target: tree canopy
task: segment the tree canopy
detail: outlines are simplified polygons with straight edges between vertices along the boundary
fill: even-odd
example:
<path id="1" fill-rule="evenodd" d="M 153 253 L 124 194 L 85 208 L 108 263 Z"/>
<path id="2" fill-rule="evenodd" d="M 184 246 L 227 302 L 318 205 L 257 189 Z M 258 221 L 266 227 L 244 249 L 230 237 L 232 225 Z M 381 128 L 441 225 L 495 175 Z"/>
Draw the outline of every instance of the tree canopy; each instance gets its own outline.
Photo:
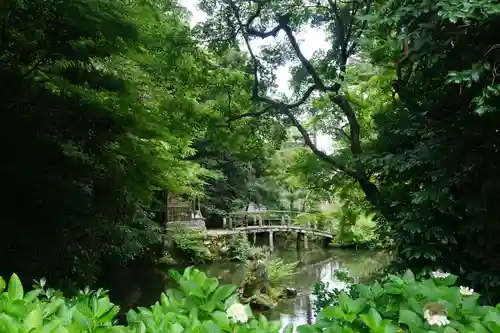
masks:
<path id="1" fill-rule="evenodd" d="M 496 1 L 480 0 L 466 2 L 454 1 L 350 1 L 329 0 L 312 2 L 292 1 L 202 1 L 200 6 L 210 17 L 198 30 L 207 35 L 212 34 L 211 28 L 216 27 L 222 37 L 212 47 L 220 47 L 220 40 L 238 43 L 239 38 L 249 53 L 253 79 L 252 98 L 265 114 L 272 114 L 297 128 L 316 159 L 302 159 L 311 166 L 316 163 L 313 174 L 323 176 L 315 183 L 333 191 L 349 188 L 348 197 L 355 200 L 357 190 L 351 186 L 354 181 L 383 221 L 379 226 L 391 234 L 397 245 L 400 266 L 421 270 L 439 267 L 457 272 L 477 287 L 488 288 L 497 286 L 499 272 L 491 260 L 498 243 L 494 238 L 498 231 L 497 212 L 497 163 L 499 90 L 496 81 L 499 56 L 498 40 L 493 33 L 498 30 L 500 6 Z M 320 27 L 327 35 L 330 48 L 316 52 L 310 59 L 304 57 L 295 33 L 308 26 Z M 273 71 L 287 60 L 295 63 L 292 73 L 295 100 L 278 96 L 272 90 Z M 304 114 L 316 121 L 316 127 L 337 138 L 337 149 L 332 155 L 320 150 L 311 139 L 310 128 L 302 121 Z M 276 42 L 255 51 L 252 40 L 274 38 Z"/>
<path id="2" fill-rule="evenodd" d="M 394 268 L 410 268 L 417 272 L 438 268 L 453 271 L 476 288 L 489 290 L 499 285 L 500 270 L 495 266 L 498 231 L 499 170 L 498 163 L 500 86 L 497 81 L 500 46 L 496 33 L 500 28 L 500 4 L 493 0 L 450 1 L 382 0 L 265 0 L 199 0 L 198 5 L 208 19 L 191 29 L 188 10 L 174 0 L 91 1 L 13 0 L 0 3 L 2 23 L 0 65 L 3 107 L 1 133 L 4 161 L 1 167 L 4 193 L 1 222 L 6 235 L 0 247 L 2 269 L 30 277 L 44 275 L 54 280 L 89 284 L 99 277 L 105 263 L 124 264 L 162 243 L 163 225 L 155 220 L 155 193 L 166 190 L 179 196 L 202 198 L 203 208 L 211 217 L 242 208 L 251 201 L 278 208 L 315 209 L 313 201 L 327 200 L 342 203 L 346 215 L 376 213 L 380 233 L 391 238 L 398 250 Z M 308 27 L 319 29 L 325 33 L 329 47 L 306 59 L 296 34 Z M 278 93 L 276 69 L 291 63 L 291 96 Z M 316 134 L 327 134 L 334 139 L 333 153 L 320 149 L 313 138 Z M 291 128 L 301 137 L 300 145 L 290 136 Z M 271 41 L 257 50 L 255 40 Z"/>

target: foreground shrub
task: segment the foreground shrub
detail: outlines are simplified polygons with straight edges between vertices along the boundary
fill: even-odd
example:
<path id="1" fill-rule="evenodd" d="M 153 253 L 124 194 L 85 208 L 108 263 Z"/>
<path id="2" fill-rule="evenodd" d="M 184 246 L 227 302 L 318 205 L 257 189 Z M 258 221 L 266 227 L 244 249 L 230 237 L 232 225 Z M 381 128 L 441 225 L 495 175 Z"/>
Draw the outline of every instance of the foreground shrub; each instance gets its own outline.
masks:
<path id="1" fill-rule="evenodd" d="M 463 286 L 459 287 L 453 286 L 457 277 L 443 272 L 433 272 L 430 279 L 416 280 L 412 272 L 408 271 L 403 277 L 389 275 L 382 283 L 376 282 L 370 285 L 362 284 L 356 284 L 350 287 L 350 295 L 344 292 L 339 292 L 337 304 L 326 307 L 318 314 L 316 324 L 299 326 L 298 330 L 302 333 L 327 332 L 378 332 L 382 333 L 409 332 L 419 333 L 428 332 L 446 332 L 475 333 L 500 332 L 500 306 L 482 306 L 478 304 L 479 295 L 472 290 Z"/>
<path id="2" fill-rule="evenodd" d="M 0 332 L 5 333 L 128 333 L 161 333 L 165 332 L 174 333 L 188 332 L 209 333 L 235 332 L 242 333 L 250 332 L 277 333 L 280 328 L 280 322 L 268 322 L 265 317 L 254 318 L 248 306 L 240 304 L 234 292 L 237 286 L 227 285 L 220 285 L 217 279 L 208 277 L 201 271 L 188 267 L 182 275 L 174 271 L 170 273 L 179 286 L 161 294 L 160 301 L 147 308 L 142 307 L 127 312 L 127 325 L 116 325 L 116 317 L 119 311 L 119 307 L 111 303 L 105 291 L 101 289 L 94 291 L 87 290 L 72 298 L 65 298 L 61 293 L 51 289 L 44 289 L 44 282 L 39 283 L 32 291 L 25 293 L 19 278 L 14 274 L 9 281 L 7 290 L 5 281 L 0 277 Z M 286 330 L 291 332 L 291 327 Z"/>

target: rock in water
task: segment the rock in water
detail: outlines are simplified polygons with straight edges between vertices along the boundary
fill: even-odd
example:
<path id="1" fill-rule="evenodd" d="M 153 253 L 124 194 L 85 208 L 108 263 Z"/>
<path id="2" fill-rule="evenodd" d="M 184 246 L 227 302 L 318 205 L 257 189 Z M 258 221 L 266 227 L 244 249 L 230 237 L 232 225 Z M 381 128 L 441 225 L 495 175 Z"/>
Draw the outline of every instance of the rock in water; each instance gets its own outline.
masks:
<path id="1" fill-rule="evenodd" d="M 292 298 L 297 296 L 297 290 L 294 288 L 287 287 L 286 289 L 285 287 L 285 296 L 289 298 Z"/>
<path id="2" fill-rule="evenodd" d="M 270 288 L 269 283 L 269 279 L 266 266 L 263 261 L 259 260 L 251 264 L 242 286 L 243 297 L 250 297 L 256 295 L 257 293 L 266 294 L 269 292 Z"/>
<path id="3" fill-rule="evenodd" d="M 269 292 L 269 279 L 267 269 L 264 262 L 260 260 L 255 263 L 254 270 L 255 282 L 259 292 L 265 294 Z"/>
<path id="4" fill-rule="evenodd" d="M 269 295 L 257 292 L 257 293 L 250 298 L 250 303 L 252 307 L 252 308 L 265 311 L 268 310 L 273 309 L 277 304 L 277 302 L 272 299 Z"/>

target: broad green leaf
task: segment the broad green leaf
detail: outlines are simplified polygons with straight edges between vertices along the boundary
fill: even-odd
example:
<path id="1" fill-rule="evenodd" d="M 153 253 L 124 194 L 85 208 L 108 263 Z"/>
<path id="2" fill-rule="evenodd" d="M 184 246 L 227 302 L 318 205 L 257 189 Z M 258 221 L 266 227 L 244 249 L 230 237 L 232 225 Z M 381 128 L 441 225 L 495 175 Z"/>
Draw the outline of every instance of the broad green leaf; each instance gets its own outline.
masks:
<path id="1" fill-rule="evenodd" d="M 388 320 L 383 320 L 377 331 L 377 333 L 394 333 L 398 332 L 398 326 L 397 326 L 390 321 Z"/>
<path id="2" fill-rule="evenodd" d="M 43 326 L 37 333 L 55 333 L 62 324 L 63 320 L 58 318 L 57 318 L 44 325 Z"/>
<path id="3" fill-rule="evenodd" d="M 227 298 L 233 294 L 237 287 L 233 285 L 220 285 L 215 291 L 210 298 L 204 308 L 208 311 L 213 311 L 218 305 L 222 305 L 225 303 L 223 303 Z"/>
<path id="4" fill-rule="evenodd" d="M 336 306 L 330 306 L 325 308 L 321 311 L 320 315 L 328 319 L 337 319 L 344 318 L 345 314 L 343 310 L 340 307 Z"/>
<path id="5" fill-rule="evenodd" d="M 39 296 L 42 291 L 43 290 L 37 289 L 27 292 L 24 296 L 24 301 L 27 303 L 29 303 L 33 301 Z"/>
<path id="6" fill-rule="evenodd" d="M 378 312 L 374 308 L 370 308 L 369 312 L 366 314 L 361 314 L 360 317 L 363 322 L 373 331 L 378 331 L 378 329 L 382 320 L 382 318 Z"/>
<path id="7" fill-rule="evenodd" d="M 29 313 L 26 317 L 23 322 L 26 327 L 28 331 L 32 329 L 39 329 L 42 325 L 43 322 L 42 311 L 37 307 Z"/>
<path id="8" fill-rule="evenodd" d="M 182 333 L 184 331 L 184 327 L 181 324 L 177 323 L 173 323 L 170 327 L 170 333 Z"/>
<path id="9" fill-rule="evenodd" d="M 123 326 L 114 326 L 110 327 L 100 327 L 95 330 L 95 333 L 128 333 L 129 331 L 127 327 Z"/>
<path id="10" fill-rule="evenodd" d="M 269 323 L 269 327 L 268 331 L 272 333 L 275 332 L 279 332 L 282 325 L 280 321 L 272 321 L 270 322 Z"/>
<path id="11" fill-rule="evenodd" d="M 224 312 L 218 311 L 214 311 L 216 312 L 212 313 L 212 319 L 213 317 L 215 323 L 223 330 L 226 331 L 230 331 L 231 329 L 230 325 L 230 321 L 226 313 Z"/>
<path id="12" fill-rule="evenodd" d="M 269 323 L 266 317 L 261 314 L 258 319 L 260 327 L 263 328 L 267 328 L 269 325 Z"/>
<path id="13" fill-rule="evenodd" d="M 411 270 L 407 270 L 404 275 L 403 278 L 404 281 L 408 283 L 414 283 L 415 281 L 415 277 L 412 271 Z"/>
<path id="14" fill-rule="evenodd" d="M 64 300 L 62 299 L 55 299 L 48 304 L 46 306 L 43 310 L 43 318 L 46 318 L 50 316 L 55 313 L 58 309 L 64 302 Z"/>
<path id="15" fill-rule="evenodd" d="M 0 313 L 0 332 L 11 333 L 15 333 L 20 332 L 20 326 L 14 319 L 3 313 Z"/>
<path id="16" fill-rule="evenodd" d="M 4 281 L 3 277 L 0 276 L 0 293 L 1 293 L 5 290 L 6 284 L 5 279 Z"/>
<path id="17" fill-rule="evenodd" d="M 293 324 L 289 324 L 286 326 L 285 327 L 283 331 L 283 333 L 293 333 L 293 328 L 294 328 Z"/>
<path id="18" fill-rule="evenodd" d="M 23 298 L 24 294 L 23 287 L 21 282 L 17 274 L 13 273 L 9 281 L 8 288 L 8 295 L 11 300 L 19 300 Z"/>
<path id="19" fill-rule="evenodd" d="M 423 327 L 423 321 L 420 317 L 419 315 L 412 311 L 404 309 L 401 309 L 399 315 L 399 323 L 401 323 L 405 324 L 412 330 L 417 329 L 415 328 Z"/>
<path id="20" fill-rule="evenodd" d="M 311 325 L 301 325 L 297 327 L 297 331 L 300 333 L 316 333 L 320 332 L 313 326 Z"/>
<path id="21" fill-rule="evenodd" d="M 435 278 L 434 281 L 437 284 L 435 285 L 444 286 L 449 286 L 454 285 L 457 279 L 457 276 L 453 275 L 450 275 L 444 278 Z"/>

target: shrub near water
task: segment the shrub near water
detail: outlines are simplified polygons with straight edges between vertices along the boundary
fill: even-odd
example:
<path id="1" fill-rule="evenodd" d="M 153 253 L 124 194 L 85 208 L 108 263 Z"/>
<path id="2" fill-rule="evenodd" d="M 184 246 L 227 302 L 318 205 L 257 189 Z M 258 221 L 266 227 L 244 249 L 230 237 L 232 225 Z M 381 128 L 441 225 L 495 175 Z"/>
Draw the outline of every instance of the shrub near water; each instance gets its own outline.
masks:
<path id="1" fill-rule="evenodd" d="M 113 305 L 103 290 L 81 292 L 77 297 L 65 298 L 60 293 L 50 289 L 44 289 L 44 282 L 25 295 L 20 279 L 14 274 L 10 280 L 6 291 L 5 281 L 0 278 L 0 332 L 5 333 L 122 333 L 177 333 L 186 332 L 215 333 L 232 332 L 244 333 L 248 332 L 277 333 L 281 323 L 267 321 L 265 317 L 254 318 L 249 308 L 239 303 L 234 293 L 236 287 L 231 285 L 219 285 L 218 280 L 214 278 L 208 278 L 204 273 L 192 268 L 187 268 L 182 275 L 172 270 L 171 274 L 178 284 L 178 288 L 168 290 L 161 294 L 160 301 L 148 308 L 138 308 L 127 313 L 127 325 L 117 325 L 115 319 L 120 307 Z"/>
<path id="2" fill-rule="evenodd" d="M 459 287 L 453 286 L 457 277 L 443 272 L 433 272 L 430 279 L 416 280 L 412 272 L 408 271 L 403 277 L 389 275 L 384 283 L 374 283 L 370 285 L 361 284 L 353 285 L 350 289 L 350 295 L 342 291 L 338 296 L 337 305 L 325 307 L 318 315 L 316 325 L 305 325 L 298 328 L 300 333 L 309 333 L 325 331 L 332 332 L 374 332 L 378 333 L 407 332 L 421 333 L 426 332 L 495 333 L 500 331 L 500 304 L 495 307 L 487 306 L 479 306 L 478 301 L 479 295 L 472 290 L 463 286 Z"/>

